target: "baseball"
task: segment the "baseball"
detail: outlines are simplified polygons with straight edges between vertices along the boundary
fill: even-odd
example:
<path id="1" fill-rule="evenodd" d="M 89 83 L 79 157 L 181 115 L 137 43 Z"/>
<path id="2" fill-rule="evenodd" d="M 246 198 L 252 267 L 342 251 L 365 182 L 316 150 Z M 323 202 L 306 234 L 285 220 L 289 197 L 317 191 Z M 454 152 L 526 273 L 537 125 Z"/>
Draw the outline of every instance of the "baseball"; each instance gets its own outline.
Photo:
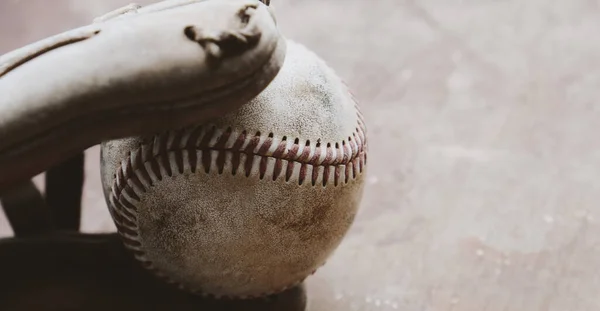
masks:
<path id="1" fill-rule="evenodd" d="M 322 59 L 300 44 L 287 40 L 288 47 L 284 65 L 274 80 L 262 93 L 236 111 L 206 123 L 163 133 L 152 137 L 135 137 L 104 142 L 102 146 L 102 178 L 105 195 L 113 218 L 126 246 L 144 266 L 159 276 L 191 292 L 219 297 L 249 298 L 277 293 L 302 282 L 324 264 L 340 244 L 353 222 L 362 198 L 367 160 L 367 141 L 365 124 L 355 100 L 344 83 Z"/>

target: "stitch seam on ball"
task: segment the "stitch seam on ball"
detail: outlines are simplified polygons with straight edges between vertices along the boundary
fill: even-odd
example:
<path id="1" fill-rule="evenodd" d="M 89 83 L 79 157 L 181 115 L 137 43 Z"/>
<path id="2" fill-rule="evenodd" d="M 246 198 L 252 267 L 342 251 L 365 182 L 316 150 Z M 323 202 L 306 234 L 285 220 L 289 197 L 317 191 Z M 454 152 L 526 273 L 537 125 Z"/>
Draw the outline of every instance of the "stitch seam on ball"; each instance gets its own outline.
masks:
<path id="1" fill-rule="evenodd" d="M 233 131 L 230 127 L 222 131 L 214 126 L 199 126 L 187 130 L 171 131 L 155 136 L 152 141 L 144 142 L 134 151 L 129 153 L 115 174 L 110 197 L 111 213 L 126 247 L 130 249 L 143 266 L 168 283 L 176 286 L 183 290 L 206 296 L 212 296 L 218 298 L 236 298 L 249 299 L 282 292 L 301 283 L 305 278 L 285 287 L 255 296 L 220 296 L 189 288 L 182 284 L 173 280 L 157 269 L 147 257 L 139 240 L 137 221 L 137 205 L 141 200 L 140 196 L 164 178 L 187 173 L 210 172 L 215 166 L 219 174 L 230 173 L 234 175 L 242 173 L 248 178 L 254 169 L 258 168 L 258 177 L 263 180 L 267 175 L 268 161 L 275 161 L 271 172 L 273 181 L 281 177 L 290 182 L 295 170 L 298 169 L 298 184 L 302 185 L 308 177 L 314 187 L 320 178 L 323 187 L 333 183 L 334 187 L 350 182 L 363 172 L 367 159 L 367 147 L 366 126 L 355 96 L 350 92 L 356 110 L 357 124 L 355 130 L 345 141 L 323 144 L 319 139 L 315 144 L 308 139 L 302 145 L 298 137 L 292 142 L 284 135 L 277 144 L 274 133 L 263 135 L 259 132 L 249 136 L 246 131 L 232 137 Z M 231 173 L 224 170 L 227 162 L 231 163 Z M 309 177 L 309 167 L 312 171 Z"/>

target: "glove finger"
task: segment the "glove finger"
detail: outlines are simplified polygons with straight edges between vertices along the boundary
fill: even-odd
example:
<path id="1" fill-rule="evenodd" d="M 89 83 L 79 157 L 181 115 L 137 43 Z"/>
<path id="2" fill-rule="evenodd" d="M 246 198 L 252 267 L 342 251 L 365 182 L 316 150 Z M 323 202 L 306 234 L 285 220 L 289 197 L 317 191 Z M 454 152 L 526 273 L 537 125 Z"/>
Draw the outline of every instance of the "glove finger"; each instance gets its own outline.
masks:
<path id="1" fill-rule="evenodd" d="M 31 44 L 0 57 L 0 190 L 17 181 L 26 180 L 102 141 L 132 136 L 146 135 L 199 123 L 234 110 L 255 97 L 273 80 L 283 63 L 285 51 L 285 43 L 267 6 L 255 0 L 231 0 L 194 2 L 149 13 L 134 13 L 81 27 Z M 238 32 L 245 40 L 239 40 Z"/>
<path id="2" fill-rule="evenodd" d="M 47 205 L 50 210 L 56 230 L 79 231 L 80 227 L 81 208 L 81 204 L 84 181 L 84 172 L 85 156 L 83 152 L 80 153 L 49 169 L 45 174 L 45 200 Z"/>
<path id="3" fill-rule="evenodd" d="M 54 229 L 51 217 L 50 211 L 45 203 L 41 193 L 32 180 L 26 182 L 15 184 L 0 196 L 0 202 L 10 224 L 16 237 L 22 237 L 33 236 L 49 232 Z"/>

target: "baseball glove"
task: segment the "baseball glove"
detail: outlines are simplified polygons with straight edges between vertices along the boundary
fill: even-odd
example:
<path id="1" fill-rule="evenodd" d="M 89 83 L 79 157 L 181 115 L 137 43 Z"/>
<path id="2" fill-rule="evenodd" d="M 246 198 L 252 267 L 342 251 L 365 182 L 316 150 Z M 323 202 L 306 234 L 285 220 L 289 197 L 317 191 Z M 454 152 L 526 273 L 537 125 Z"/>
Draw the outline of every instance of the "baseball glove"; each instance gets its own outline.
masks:
<path id="1" fill-rule="evenodd" d="M 249 101 L 267 87 L 282 66 L 284 55 L 273 47 L 281 38 L 271 24 L 252 20 L 268 18 L 249 11 L 270 1 L 237 1 L 205 0 L 193 1 L 169 0 L 144 7 L 132 5 L 111 12 L 97 19 L 91 24 L 49 37 L 0 56 L 0 201 L 15 235 L 0 241 L 0 309 L 8 311 L 33 310 L 304 310 L 306 293 L 301 285 L 280 294 L 264 298 L 240 301 L 201 298 L 178 290 L 155 278 L 138 264 L 124 248 L 117 234 L 85 234 L 80 231 L 81 198 L 84 179 L 84 150 L 109 139 L 151 134 L 220 116 Z M 41 192 L 32 181 L 32 177 L 45 172 L 45 193 Z M 222 27 L 218 33 L 202 33 L 207 22 Z M 241 33 L 230 28 L 237 22 L 254 25 Z M 188 23 L 179 36 L 173 35 L 181 22 Z M 185 9 L 186 14 L 176 14 L 176 8 Z M 232 16 L 231 5 L 240 7 Z"/>

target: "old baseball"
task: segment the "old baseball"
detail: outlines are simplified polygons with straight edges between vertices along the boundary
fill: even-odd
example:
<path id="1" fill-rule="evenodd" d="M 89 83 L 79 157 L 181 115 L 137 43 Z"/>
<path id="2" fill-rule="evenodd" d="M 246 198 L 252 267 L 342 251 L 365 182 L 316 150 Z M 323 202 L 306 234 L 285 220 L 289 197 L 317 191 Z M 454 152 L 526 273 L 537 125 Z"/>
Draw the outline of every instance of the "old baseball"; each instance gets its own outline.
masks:
<path id="1" fill-rule="evenodd" d="M 105 194 L 116 224 L 125 244 L 148 269 L 189 291 L 221 297 L 254 297 L 279 292 L 301 282 L 324 264 L 341 242 L 352 224 L 361 202 L 367 162 L 367 145 L 365 124 L 353 97 L 341 79 L 315 54 L 299 44 L 288 40 L 287 54 L 283 67 L 273 82 L 260 95 L 237 111 L 207 123 L 150 137 L 136 137 L 105 142 L 102 146 L 102 175 Z"/>

